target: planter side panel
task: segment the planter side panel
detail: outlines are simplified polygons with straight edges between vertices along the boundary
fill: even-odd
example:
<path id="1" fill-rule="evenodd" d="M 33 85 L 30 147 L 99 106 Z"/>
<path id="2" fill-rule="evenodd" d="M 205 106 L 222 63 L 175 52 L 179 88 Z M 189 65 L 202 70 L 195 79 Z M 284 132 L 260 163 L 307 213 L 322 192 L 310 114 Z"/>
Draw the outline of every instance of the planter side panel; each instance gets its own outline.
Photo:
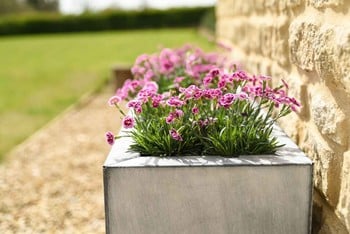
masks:
<path id="1" fill-rule="evenodd" d="M 311 178 L 311 165 L 286 165 L 280 166 L 191 167 L 178 167 L 108 168 L 104 169 L 105 177 L 106 209 L 107 233 L 139 234 L 144 233 L 164 234 L 179 233 L 198 233 L 205 234 L 220 233 L 281 234 L 309 233 L 310 221 Z"/>

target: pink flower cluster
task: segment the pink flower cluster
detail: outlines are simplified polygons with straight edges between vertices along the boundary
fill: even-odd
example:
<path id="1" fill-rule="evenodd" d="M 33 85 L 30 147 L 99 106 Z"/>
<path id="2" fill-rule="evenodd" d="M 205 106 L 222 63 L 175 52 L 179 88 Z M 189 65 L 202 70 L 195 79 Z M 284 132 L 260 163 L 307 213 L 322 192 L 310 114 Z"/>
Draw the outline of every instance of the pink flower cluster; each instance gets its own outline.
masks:
<path id="1" fill-rule="evenodd" d="M 157 82 L 164 78 L 170 85 L 180 87 L 183 82 L 189 82 L 195 84 L 199 84 L 202 78 L 207 72 L 216 67 L 224 67 L 225 60 L 215 53 L 204 53 L 201 49 L 188 45 L 186 45 L 178 49 L 173 49 L 165 48 L 158 54 L 147 55 L 147 54 L 140 55 L 136 60 L 134 66 L 130 69 L 134 77 L 134 80 L 126 80 L 123 86 L 117 90 L 115 96 L 120 98 L 120 100 L 131 99 L 143 88 L 149 85 L 157 86 Z"/>
<path id="2" fill-rule="evenodd" d="M 270 77 L 259 75 L 251 75 L 241 70 L 228 72 L 223 69 L 223 63 L 216 54 L 207 54 L 196 48 L 186 46 L 176 50 L 164 49 L 157 55 L 142 55 L 137 58 L 132 70 L 135 79 L 126 81 L 122 88 L 118 89 L 116 94 L 107 101 L 112 106 L 117 106 L 123 100 L 127 100 L 127 106 L 131 110 L 131 115 L 125 116 L 122 122 L 123 128 L 133 128 L 138 121 L 146 121 L 151 118 L 165 124 L 172 139 L 182 141 L 186 138 L 182 136 L 183 128 L 187 126 L 204 128 L 217 123 L 221 120 L 215 117 L 217 113 L 243 107 L 238 103 L 266 103 L 265 107 L 269 105 L 278 108 L 282 106 L 293 111 L 297 110 L 300 104 L 296 99 L 287 95 L 288 89 L 287 83 L 283 80 L 281 87 L 273 88 L 269 86 Z M 106 137 L 108 143 L 114 144 L 114 134 L 107 132 Z M 164 87 L 164 81 L 169 87 Z"/>
<path id="3" fill-rule="evenodd" d="M 287 92 L 285 90 L 281 89 L 277 90 L 272 88 L 267 85 L 264 88 L 261 82 L 255 85 L 248 85 L 243 87 L 242 90 L 252 96 L 263 98 L 269 100 L 273 102 L 277 108 L 282 105 L 286 105 L 290 107 L 292 111 L 297 111 L 298 108 L 302 106 L 300 104 L 295 98 L 287 96 Z"/>
<path id="4" fill-rule="evenodd" d="M 179 88 L 179 92 L 183 94 L 186 100 L 192 98 L 198 100 L 202 98 L 213 99 L 215 99 L 220 98 L 223 92 L 220 88 L 208 88 L 202 89 L 197 86 L 193 85 L 192 85 L 187 88 Z"/>
<path id="5" fill-rule="evenodd" d="M 184 112 L 182 110 L 176 109 L 173 112 L 169 113 L 169 114 L 166 118 L 166 123 L 169 124 L 173 122 L 177 119 L 183 116 L 184 114 Z"/>

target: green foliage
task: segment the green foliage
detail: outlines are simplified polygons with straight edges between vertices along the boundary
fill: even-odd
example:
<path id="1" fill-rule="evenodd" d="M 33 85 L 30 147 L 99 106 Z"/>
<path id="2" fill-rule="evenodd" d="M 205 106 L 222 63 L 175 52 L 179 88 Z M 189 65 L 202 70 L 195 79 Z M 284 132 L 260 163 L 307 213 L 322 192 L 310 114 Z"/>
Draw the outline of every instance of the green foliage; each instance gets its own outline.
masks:
<path id="1" fill-rule="evenodd" d="M 138 152 L 144 156 L 157 155 L 155 156 L 194 155 L 201 155 L 201 145 L 199 140 L 195 137 L 195 133 L 185 120 L 189 115 L 184 116 L 182 120 L 178 121 L 171 126 L 165 123 L 166 122 L 165 118 L 171 110 L 171 107 L 158 108 L 154 108 L 148 103 L 142 108 L 144 109 L 142 114 L 139 118 L 135 118 L 136 122 L 135 128 L 130 133 L 135 143 L 129 148 L 133 151 Z M 179 129 L 179 132 L 186 137 L 186 141 L 176 141 L 169 135 L 169 131 L 173 128 Z M 162 116 L 162 118 L 158 117 Z"/>
<path id="2" fill-rule="evenodd" d="M 57 14 L 39 14 L 14 17 L 7 17 L 0 19 L 0 35 L 26 34 L 45 33 L 71 32 L 90 31 L 114 30 L 131 29 L 162 28 L 177 27 L 186 27 L 199 26 L 200 20 L 206 12 L 214 10 L 213 8 L 203 7 L 201 8 L 181 8 L 165 10 L 155 10 L 149 9 L 142 11 L 108 11 L 94 14 L 88 13 L 76 16 L 64 16 Z"/>
<path id="3" fill-rule="evenodd" d="M 218 109 L 216 112 L 214 117 L 216 121 L 215 124 L 209 125 L 206 127 L 203 139 L 204 149 L 207 149 L 203 154 L 212 155 L 220 155 L 229 157 L 243 155 L 273 154 L 282 145 L 279 145 L 275 137 L 271 136 L 274 120 L 264 117 L 263 113 L 261 109 L 253 106 L 251 102 L 243 102 L 235 101 L 233 109 Z M 270 112 L 267 116 L 271 116 Z"/>

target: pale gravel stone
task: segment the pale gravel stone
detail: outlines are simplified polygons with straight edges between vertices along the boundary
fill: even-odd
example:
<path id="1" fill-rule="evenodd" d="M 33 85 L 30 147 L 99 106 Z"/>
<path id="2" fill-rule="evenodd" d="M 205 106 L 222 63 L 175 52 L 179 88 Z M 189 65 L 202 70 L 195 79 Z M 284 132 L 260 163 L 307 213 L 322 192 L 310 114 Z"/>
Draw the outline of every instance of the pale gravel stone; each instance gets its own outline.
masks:
<path id="1" fill-rule="evenodd" d="M 107 130 L 117 132 L 119 128 L 118 122 L 119 117 L 117 109 L 108 107 L 106 102 L 113 92 L 109 87 L 100 93 L 85 100 L 83 105 L 71 109 L 50 123 L 12 151 L 5 162 L 0 165 L 0 233 L 105 233 L 102 169 L 102 164 L 111 147 L 105 143 L 104 134 Z"/>

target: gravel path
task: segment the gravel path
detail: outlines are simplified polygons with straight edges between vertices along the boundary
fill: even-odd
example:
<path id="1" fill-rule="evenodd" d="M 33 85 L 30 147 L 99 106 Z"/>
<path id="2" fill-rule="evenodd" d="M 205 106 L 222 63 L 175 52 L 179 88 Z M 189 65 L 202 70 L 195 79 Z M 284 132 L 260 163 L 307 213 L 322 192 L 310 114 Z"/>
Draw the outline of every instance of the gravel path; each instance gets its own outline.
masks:
<path id="1" fill-rule="evenodd" d="M 11 152 L 8 156 L 8 160 L 0 165 L 0 233 L 105 233 L 102 170 L 102 165 L 110 148 L 104 141 L 104 133 L 108 130 L 117 131 L 119 117 L 116 109 L 107 107 L 106 102 L 113 92 L 109 87 L 100 93 L 85 99 L 82 104 L 68 110 Z"/>

